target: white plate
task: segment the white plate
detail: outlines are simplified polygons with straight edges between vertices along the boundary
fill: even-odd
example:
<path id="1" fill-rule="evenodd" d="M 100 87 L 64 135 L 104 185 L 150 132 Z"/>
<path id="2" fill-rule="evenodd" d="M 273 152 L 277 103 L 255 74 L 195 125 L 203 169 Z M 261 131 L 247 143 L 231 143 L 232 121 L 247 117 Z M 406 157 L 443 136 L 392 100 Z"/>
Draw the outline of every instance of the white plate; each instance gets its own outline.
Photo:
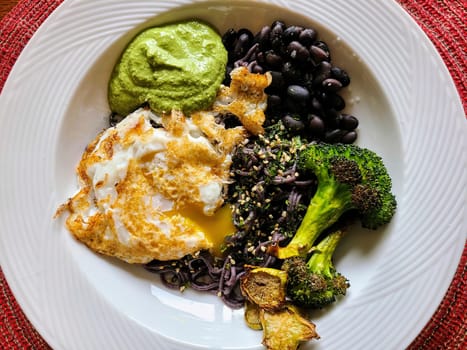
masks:
<path id="1" fill-rule="evenodd" d="M 396 216 L 389 226 L 377 232 L 368 232 L 358 229 L 348 235 L 339 250 L 337 266 L 352 282 L 348 295 L 331 309 L 312 315 L 322 340 L 310 342 L 309 349 L 401 349 L 410 343 L 430 318 L 446 291 L 455 271 L 466 237 L 466 122 L 456 90 L 445 66 L 426 36 L 395 2 L 297 0 L 291 1 L 215 1 L 203 4 L 198 1 L 104 0 L 100 1 L 66 1 L 47 19 L 28 44 L 13 69 L 0 98 L 0 162 L 2 169 L 0 177 L 1 263 L 14 294 L 29 318 L 50 345 L 56 349 L 261 349 L 261 334 L 245 327 L 242 310 L 232 311 L 211 295 L 201 295 L 191 291 L 182 294 L 162 288 L 156 277 L 140 268 L 96 255 L 71 238 L 61 220 L 52 220 L 55 209 L 76 190 L 74 168 L 84 147 L 105 125 L 109 111 L 106 101 L 106 85 L 112 66 L 125 45 L 135 33 L 147 26 L 194 17 L 209 21 L 221 32 L 229 27 L 257 29 L 275 19 L 283 19 L 288 23 L 312 25 L 331 46 L 334 62 L 349 71 L 352 81 L 347 97 L 350 102 L 348 111 L 356 114 L 361 122 L 359 144 L 373 149 L 382 155 L 393 178 L 399 205 Z"/>

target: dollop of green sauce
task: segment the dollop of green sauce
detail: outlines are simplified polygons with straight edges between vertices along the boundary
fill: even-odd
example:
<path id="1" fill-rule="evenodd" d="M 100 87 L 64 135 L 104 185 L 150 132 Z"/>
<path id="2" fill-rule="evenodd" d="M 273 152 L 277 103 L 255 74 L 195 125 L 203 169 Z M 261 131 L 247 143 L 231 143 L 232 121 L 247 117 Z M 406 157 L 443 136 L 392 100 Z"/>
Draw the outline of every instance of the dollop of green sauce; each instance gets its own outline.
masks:
<path id="1" fill-rule="evenodd" d="M 155 112 L 168 113 L 173 109 L 180 110 L 187 114 L 191 112 L 208 108 L 213 103 L 220 85 L 224 79 L 227 60 L 227 52 L 218 33 L 210 26 L 199 21 L 192 20 L 184 22 L 146 29 L 135 37 L 127 46 L 113 70 L 108 89 L 108 100 L 112 111 L 121 115 L 127 115 L 146 102 Z"/>

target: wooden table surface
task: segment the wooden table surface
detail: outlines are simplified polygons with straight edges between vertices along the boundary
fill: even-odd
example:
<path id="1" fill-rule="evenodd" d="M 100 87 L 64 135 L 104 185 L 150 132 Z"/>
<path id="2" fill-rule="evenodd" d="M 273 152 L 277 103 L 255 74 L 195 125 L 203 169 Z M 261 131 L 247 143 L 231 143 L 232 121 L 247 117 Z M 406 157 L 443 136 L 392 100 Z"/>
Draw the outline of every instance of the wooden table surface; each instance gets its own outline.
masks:
<path id="1" fill-rule="evenodd" d="M 6 13 L 10 11 L 10 10 L 17 2 L 17 0 L 0 0 L 0 19 L 3 18 Z"/>

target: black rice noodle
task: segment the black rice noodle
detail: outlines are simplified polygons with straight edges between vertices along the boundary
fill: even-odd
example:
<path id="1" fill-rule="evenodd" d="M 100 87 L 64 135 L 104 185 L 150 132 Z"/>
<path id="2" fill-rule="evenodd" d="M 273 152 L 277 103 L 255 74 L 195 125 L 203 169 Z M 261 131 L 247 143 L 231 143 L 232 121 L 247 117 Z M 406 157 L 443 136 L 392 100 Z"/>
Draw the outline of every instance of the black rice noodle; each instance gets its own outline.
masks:
<path id="1" fill-rule="evenodd" d="M 243 267 L 233 264 L 230 258 L 221 259 L 215 258 L 207 251 L 202 251 L 193 256 L 187 256 L 182 259 L 174 261 L 152 261 L 144 266 L 149 271 L 157 273 L 160 275 L 162 283 L 169 288 L 182 290 L 187 286 L 195 290 L 217 294 L 230 307 L 236 309 L 243 306 L 244 300 L 239 289 L 239 280 L 244 272 Z"/>

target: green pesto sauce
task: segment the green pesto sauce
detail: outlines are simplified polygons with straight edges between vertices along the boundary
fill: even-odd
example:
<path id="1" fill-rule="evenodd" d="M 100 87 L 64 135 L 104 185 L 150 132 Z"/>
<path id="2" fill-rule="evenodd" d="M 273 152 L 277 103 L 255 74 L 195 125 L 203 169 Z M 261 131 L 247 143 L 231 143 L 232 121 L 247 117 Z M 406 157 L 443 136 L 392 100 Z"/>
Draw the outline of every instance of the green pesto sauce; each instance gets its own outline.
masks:
<path id="1" fill-rule="evenodd" d="M 111 110 L 121 115 L 127 115 L 144 103 L 148 103 L 154 111 L 162 113 L 169 112 L 173 109 L 180 110 L 188 114 L 194 111 L 205 109 L 213 103 L 220 85 L 224 78 L 227 59 L 227 52 L 218 33 L 206 24 L 196 21 L 189 21 L 165 26 L 151 28 L 143 31 L 130 42 L 114 68 L 109 84 L 108 97 Z"/>

